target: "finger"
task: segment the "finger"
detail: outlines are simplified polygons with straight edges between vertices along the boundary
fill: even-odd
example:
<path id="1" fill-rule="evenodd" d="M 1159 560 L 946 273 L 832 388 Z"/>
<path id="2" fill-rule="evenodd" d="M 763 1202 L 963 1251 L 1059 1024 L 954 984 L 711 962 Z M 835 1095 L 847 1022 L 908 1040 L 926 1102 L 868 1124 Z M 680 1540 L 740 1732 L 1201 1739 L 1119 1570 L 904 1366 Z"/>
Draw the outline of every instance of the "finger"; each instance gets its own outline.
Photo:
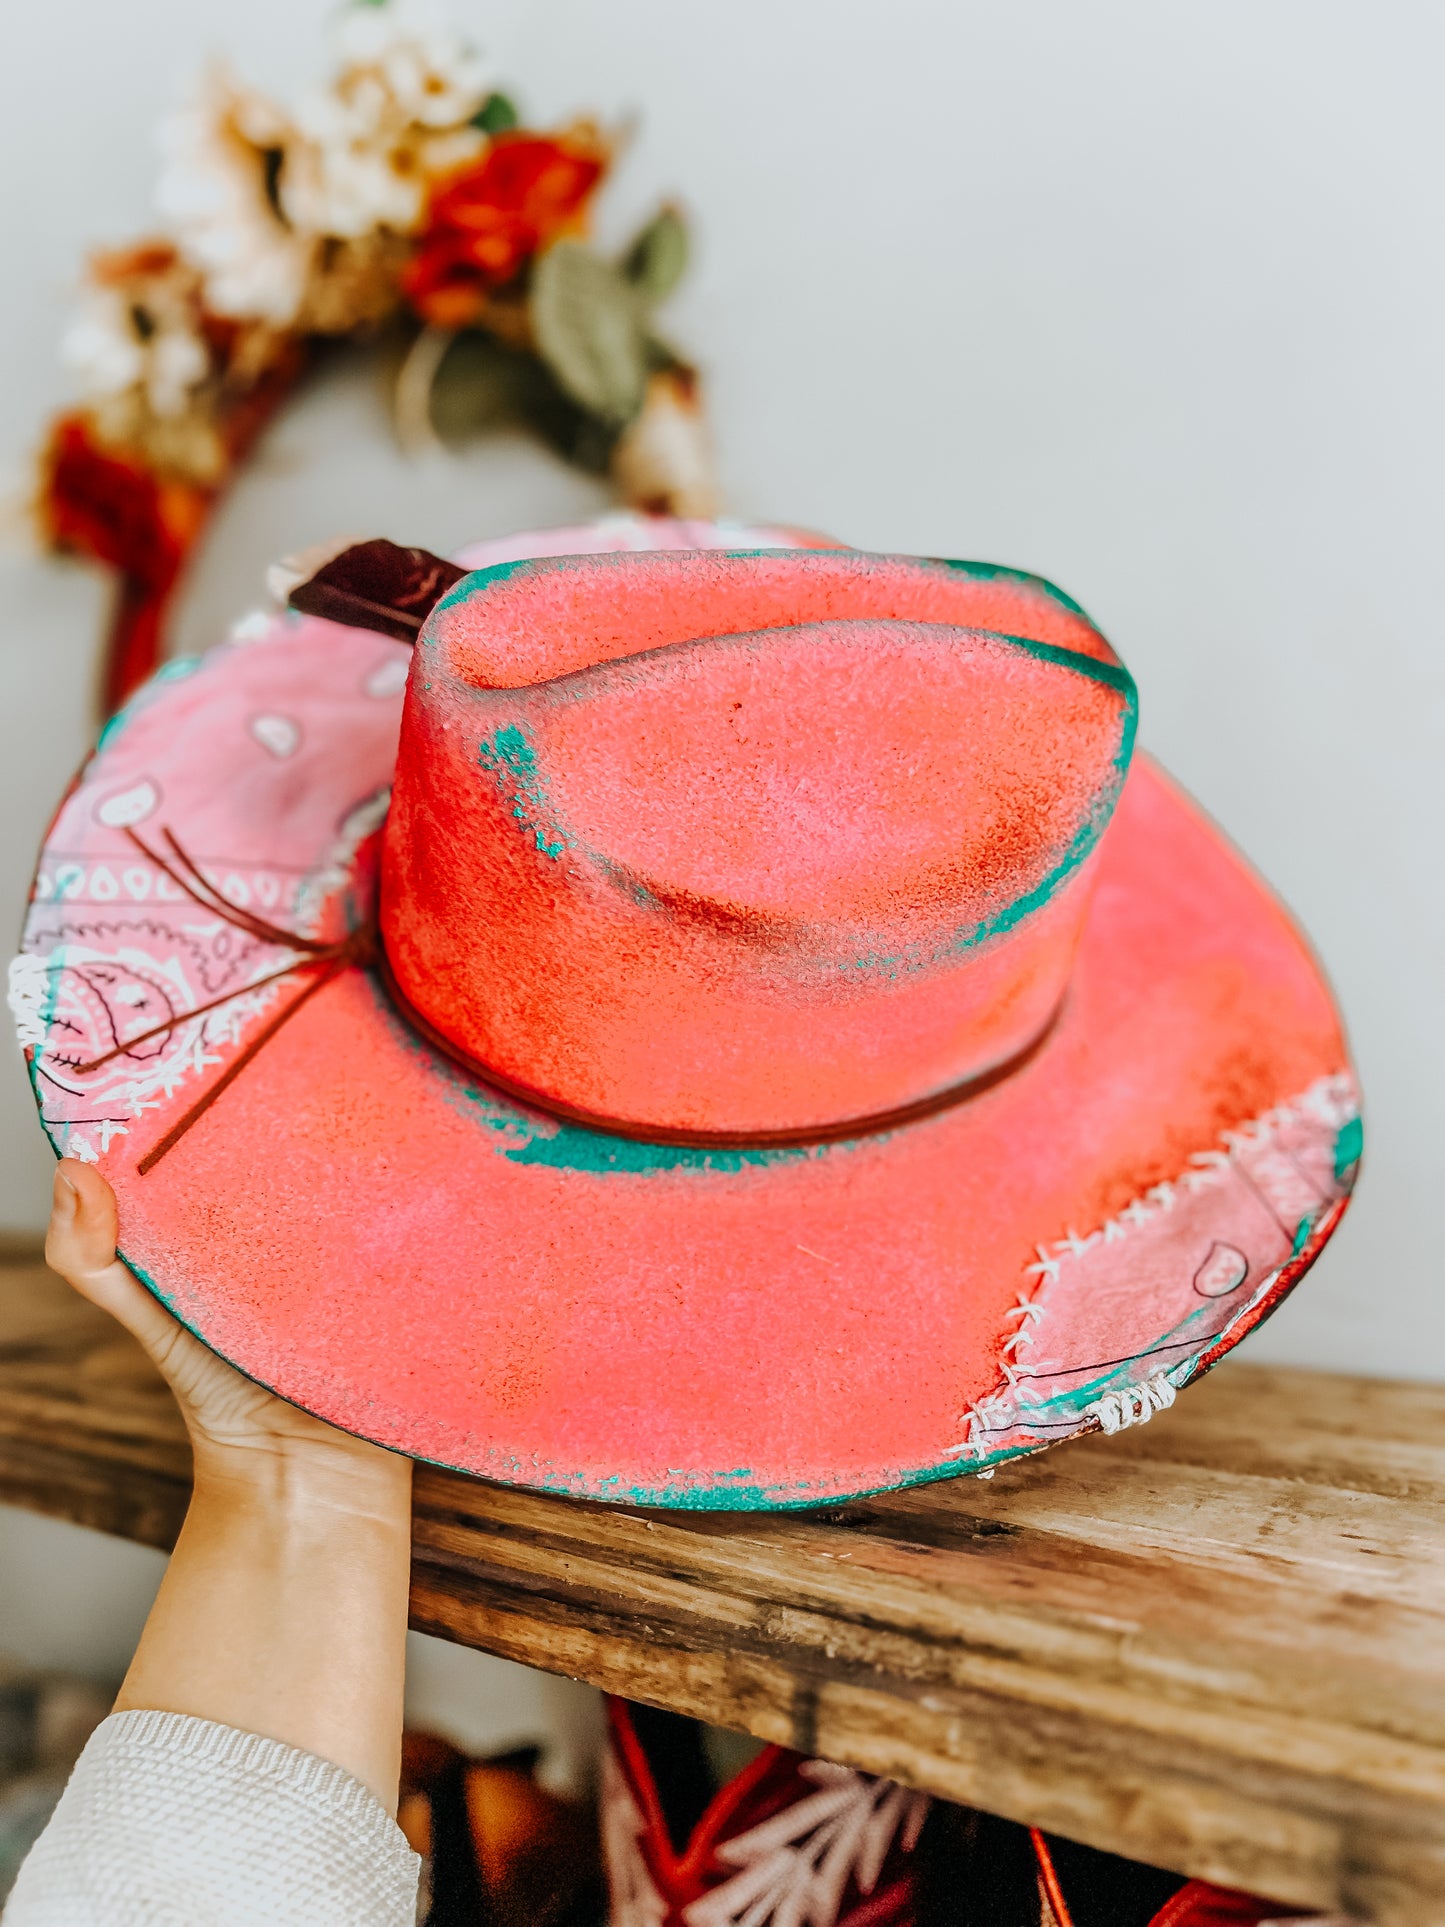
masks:
<path id="1" fill-rule="evenodd" d="M 56 1168 L 52 1212 L 46 1240 L 46 1263 L 86 1298 L 118 1320 L 155 1357 L 163 1357 L 172 1347 L 179 1326 L 116 1254 L 118 1219 L 115 1195 L 105 1179 L 90 1166 L 73 1159 L 63 1159 Z"/>

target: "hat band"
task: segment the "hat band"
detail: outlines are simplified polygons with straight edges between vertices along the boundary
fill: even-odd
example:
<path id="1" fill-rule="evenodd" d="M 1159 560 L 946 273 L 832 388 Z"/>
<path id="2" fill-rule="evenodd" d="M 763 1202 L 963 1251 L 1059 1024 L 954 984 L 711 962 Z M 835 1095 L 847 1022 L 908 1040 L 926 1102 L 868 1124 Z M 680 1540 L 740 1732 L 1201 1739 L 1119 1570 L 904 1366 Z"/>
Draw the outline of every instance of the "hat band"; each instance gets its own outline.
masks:
<path id="1" fill-rule="evenodd" d="M 839 1120 L 774 1131 L 723 1131 L 689 1130 L 595 1113 L 529 1086 L 501 1072 L 455 1043 L 418 1011 L 396 981 L 379 929 L 365 964 L 375 972 L 402 1021 L 440 1054 L 511 1099 L 562 1121 L 632 1141 L 697 1149 L 770 1149 L 818 1145 L 883 1133 L 942 1112 L 983 1093 L 1021 1070 L 1043 1047 L 1058 1021 L 1065 1000 L 1061 997 L 1032 1038 L 1004 1059 L 943 1090 L 898 1107 Z"/>
<path id="2" fill-rule="evenodd" d="M 829 1123 L 771 1132 L 692 1132 L 593 1113 L 517 1082 L 459 1047 L 416 1010 L 396 981 L 374 918 L 334 943 L 300 935 L 232 903 L 204 874 L 169 828 L 160 832 L 169 854 L 161 854 L 128 825 L 124 832 L 133 846 L 194 902 L 257 940 L 300 952 L 293 961 L 127 1039 L 99 1057 L 73 1067 L 85 1075 L 182 1025 L 296 972 L 315 969 L 314 978 L 252 1036 L 216 1079 L 137 1162 L 138 1175 L 146 1175 L 184 1136 L 275 1035 L 325 984 L 349 968 L 372 968 L 401 1020 L 430 1047 L 506 1096 L 560 1120 L 633 1141 L 702 1149 L 760 1149 L 800 1147 L 880 1134 L 940 1113 L 985 1092 L 1021 1070 L 1041 1049 L 1059 1020 L 1062 998 L 1033 1037 L 1009 1057 L 941 1091 L 899 1107 Z"/>

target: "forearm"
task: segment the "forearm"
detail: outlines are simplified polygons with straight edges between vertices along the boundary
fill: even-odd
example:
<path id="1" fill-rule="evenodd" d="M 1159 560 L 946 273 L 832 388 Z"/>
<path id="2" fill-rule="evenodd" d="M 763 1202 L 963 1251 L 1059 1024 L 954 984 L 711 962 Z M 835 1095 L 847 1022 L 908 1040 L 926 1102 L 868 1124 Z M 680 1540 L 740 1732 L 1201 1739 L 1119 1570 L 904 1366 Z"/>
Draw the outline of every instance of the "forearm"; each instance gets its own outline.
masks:
<path id="1" fill-rule="evenodd" d="M 250 1452 L 237 1456 L 198 1453 L 195 1492 L 179 1540 L 117 1702 L 117 1711 L 143 1708 L 184 1713 L 275 1739 L 333 1762 L 362 1782 L 394 1814 L 399 1771 L 410 1552 L 410 1462 L 375 1448 L 354 1453 Z"/>

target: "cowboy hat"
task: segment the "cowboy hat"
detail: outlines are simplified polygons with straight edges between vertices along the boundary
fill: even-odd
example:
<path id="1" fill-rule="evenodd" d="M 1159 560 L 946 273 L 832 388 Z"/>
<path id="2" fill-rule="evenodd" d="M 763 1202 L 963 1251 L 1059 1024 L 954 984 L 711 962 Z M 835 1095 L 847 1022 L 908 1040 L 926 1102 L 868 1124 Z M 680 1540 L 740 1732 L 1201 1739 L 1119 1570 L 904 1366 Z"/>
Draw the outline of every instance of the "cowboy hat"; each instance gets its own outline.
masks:
<path id="1" fill-rule="evenodd" d="M 95 1160 L 118 1191 L 123 1256 L 186 1325 L 252 1377 L 328 1420 L 410 1454 L 513 1483 L 659 1506 L 782 1508 L 991 1466 L 1079 1431 L 1147 1419 L 1280 1303 L 1339 1223 L 1359 1155 L 1358 1105 L 1338 1016 L 1309 949 L 1249 865 L 1134 742 L 1134 683 L 1086 614 L 1045 581 L 1004 569 L 840 550 L 783 532 L 627 521 L 473 550 L 388 611 L 381 591 L 254 620 L 200 661 L 169 665 L 108 728 L 46 836 L 11 992 L 42 1118 L 56 1151 Z"/>

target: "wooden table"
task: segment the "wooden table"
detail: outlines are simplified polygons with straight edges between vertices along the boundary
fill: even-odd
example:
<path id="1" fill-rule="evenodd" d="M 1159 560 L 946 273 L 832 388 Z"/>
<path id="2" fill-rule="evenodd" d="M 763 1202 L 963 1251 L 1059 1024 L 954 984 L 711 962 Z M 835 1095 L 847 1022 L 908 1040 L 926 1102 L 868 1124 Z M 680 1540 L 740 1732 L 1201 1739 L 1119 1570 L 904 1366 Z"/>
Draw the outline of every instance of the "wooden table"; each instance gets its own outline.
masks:
<path id="1" fill-rule="evenodd" d="M 1163 1866 L 1394 1926 L 1438 1927 L 1445 1913 L 1445 1390 L 1229 1363 L 1146 1428 L 1066 1446 L 983 1481 L 964 1479 L 806 1515 L 689 1515 L 614 1508 L 504 1489 L 426 1467 L 417 1472 L 413 1624 L 424 1630 L 878 1773 Z M 169 1393 L 131 1342 L 36 1265 L 0 1270 L 0 1499 L 160 1547 L 171 1545 L 187 1502 L 190 1455 Z"/>

